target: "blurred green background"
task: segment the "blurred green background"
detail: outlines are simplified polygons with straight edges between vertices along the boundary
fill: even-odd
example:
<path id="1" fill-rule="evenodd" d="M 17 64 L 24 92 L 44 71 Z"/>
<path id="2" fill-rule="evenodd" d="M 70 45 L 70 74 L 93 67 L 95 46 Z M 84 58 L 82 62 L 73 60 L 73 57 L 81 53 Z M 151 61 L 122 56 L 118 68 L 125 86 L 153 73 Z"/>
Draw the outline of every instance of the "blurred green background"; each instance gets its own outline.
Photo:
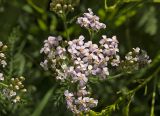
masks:
<path id="1" fill-rule="evenodd" d="M 71 116 L 72 114 L 66 107 L 62 91 L 65 89 L 51 76 L 50 72 L 45 72 L 39 65 L 43 58 L 39 51 L 43 45 L 43 41 L 50 35 L 61 35 L 66 38 L 65 32 L 62 20 L 53 12 L 52 13 L 49 9 L 50 0 L 0 0 L 0 40 L 7 44 L 9 49 L 13 54 L 8 55 L 8 59 L 13 61 L 13 75 L 18 76 L 22 75 L 26 77 L 25 85 L 28 90 L 26 98 L 24 99 L 24 103 L 16 105 L 5 103 L 0 101 L 0 116 L 67 116 Z M 69 14 L 67 18 L 70 20 L 74 17 L 80 16 L 83 12 L 87 11 L 87 8 L 92 8 L 95 14 L 99 16 L 102 22 L 106 23 L 107 29 L 101 31 L 93 38 L 96 43 L 100 38 L 103 33 L 110 37 L 116 35 L 118 39 L 121 57 L 123 56 L 134 47 L 139 47 L 147 51 L 149 56 L 153 59 L 159 54 L 160 50 L 160 0 L 118 0 L 107 0 L 106 6 L 104 0 L 80 0 L 79 4 L 75 7 L 75 11 Z M 125 90 L 132 87 L 128 87 L 128 78 L 123 78 L 118 80 L 106 81 L 99 83 L 92 84 L 93 90 L 93 95 L 99 99 L 98 107 L 93 110 L 100 111 L 108 105 L 109 105 L 115 102 L 118 96 L 116 92 L 120 90 Z M 144 95 L 144 89 L 141 89 L 136 95 L 130 107 L 130 116 L 146 116 L 150 115 L 153 86 L 152 82 L 148 87 L 147 95 Z M 76 24 L 74 19 L 73 23 L 68 25 L 68 32 L 73 39 L 82 34 L 88 36 L 87 31 Z M 158 80 L 155 108 L 155 115 L 160 114 L 160 81 Z M 123 106 L 120 106 L 120 110 L 113 113 L 112 116 L 123 116 Z"/>

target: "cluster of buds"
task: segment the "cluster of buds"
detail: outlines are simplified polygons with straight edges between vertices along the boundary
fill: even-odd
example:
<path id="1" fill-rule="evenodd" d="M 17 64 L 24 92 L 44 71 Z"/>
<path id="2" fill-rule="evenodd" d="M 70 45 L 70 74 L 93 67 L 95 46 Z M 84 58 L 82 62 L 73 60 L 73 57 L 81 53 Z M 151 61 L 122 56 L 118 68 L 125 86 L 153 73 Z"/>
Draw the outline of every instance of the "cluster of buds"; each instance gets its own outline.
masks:
<path id="1" fill-rule="evenodd" d="M 74 2 L 66 0 L 52 0 L 52 2 L 50 4 L 50 10 L 56 12 L 54 13 L 61 14 L 66 13 L 74 11 L 74 8 L 75 4 L 73 4 L 77 2 L 75 2 L 76 0 Z"/>
<path id="2" fill-rule="evenodd" d="M 27 91 L 24 87 L 25 86 L 21 83 L 25 80 L 25 78 L 21 76 L 22 77 L 16 78 L 11 78 L 10 84 L 9 84 L 7 88 L 3 89 L 3 96 L 8 99 L 12 101 L 14 103 L 20 102 L 21 97 L 18 95 Z"/>
<path id="3" fill-rule="evenodd" d="M 6 60 L 6 56 L 5 56 L 4 52 L 7 48 L 7 46 L 5 44 L 4 46 L 2 42 L 0 42 L 0 68 L 5 68 L 7 64 Z"/>
<path id="4" fill-rule="evenodd" d="M 151 60 L 145 51 L 140 49 L 138 46 L 137 48 L 133 48 L 131 52 L 130 52 L 125 56 L 125 60 L 121 62 L 121 67 L 124 71 L 125 70 L 129 72 L 133 72 L 131 71 L 137 70 L 144 67 L 152 62 L 151 61 Z"/>
<path id="5" fill-rule="evenodd" d="M 103 23 L 100 23 L 99 21 L 99 17 L 95 15 L 94 14 L 92 11 L 93 10 L 89 8 L 88 10 L 89 12 L 88 13 L 84 13 L 83 16 L 84 17 L 80 17 L 77 19 L 77 23 L 81 25 L 81 27 L 84 27 L 88 29 L 93 29 L 91 30 L 97 31 L 101 29 L 105 29 L 106 27 L 107 26 Z"/>
<path id="6" fill-rule="evenodd" d="M 0 68 L 2 68 L 2 70 L 0 70 L 1 71 L 3 72 L 0 72 L 0 81 L 3 81 L 1 82 L 0 82 L 2 87 L 1 90 L 2 88 L 2 93 L 1 93 L 4 97 L 5 98 L 6 98 L 11 101 L 15 103 L 20 101 L 20 96 L 18 95 L 22 92 L 26 92 L 26 89 L 25 89 L 23 84 L 21 83 L 26 79 L 23 77 L 15 78 L 9 79 L 9 80 L 4 78 L 4 75 L 3 70 L 6 66 L 7 64 L 6 59 L 6 55 L 5 57 L 4 51 L 6 51 L 7 47 L 5 44 L 4 46 L 2 42 L 0 42 Z"/>
<path id="7" fill-rule="evenodd" d="M 3 43 L 0 41 L 0 67 L 2 69 L 6 67 L 7 64 L 7 62 L 6 62 L 6 57 L 5 55 L 4 52 L 7 49 L 7 46 L 6 45 L 3 45 Z M 4 74 L 2 72 L 0 72 L 0 81 L 4 81 Z M 2 71 L 2 70 L 1 71 Z"/>

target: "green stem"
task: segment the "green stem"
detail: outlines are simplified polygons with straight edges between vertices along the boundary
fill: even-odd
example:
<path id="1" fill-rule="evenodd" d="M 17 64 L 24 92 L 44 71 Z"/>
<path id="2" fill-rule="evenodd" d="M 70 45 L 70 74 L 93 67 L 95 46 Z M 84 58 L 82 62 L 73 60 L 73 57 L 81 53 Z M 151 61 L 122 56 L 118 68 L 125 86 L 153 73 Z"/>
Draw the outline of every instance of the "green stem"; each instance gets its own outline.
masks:
<path id="1" fill-rule="evenodd" d="M 89 33 L 90 41 L 92 41 L 92 33 L 90 29 L 87 29 Z"/>
<path id="2" fill-rule="evenodd" d="M 127 15 L 126 26 L 126 37 L 127 45 L 129 46 L 127 46 L 130 51 L 132 45 L 131 44 L 131 39 L 129 25 L 129 18 L 127 13 L 126 17 Z"/>
<path id="3" fill-rule="evenodd" d="M 150 116 L 156 116 L 154 115 L 154 111 L 155 107 L 154 109 L 155 101 L 156 93 L 156 89 L 157 83 L 156 85 L 157 80 L 157 76 L 154 80 L 154 84 L 152 85 L 154 85 L 153 89 L 152 100 L 152 105 L 151 109 Z"/>
<path id="4" fill-rule="evenodd" d="M 113 76 L 108 76 L 106 79 L 106 81 L 119 78 L 123 76 L 124 74 L 125 76 L 125 73 L 121 73 Z M 97 82 L 98 80 L 99 82 L 99 78 L 98 77 L 96 78 L 92 77 L 94 78 L 90 78 L 90 82 L 93 83 Z"/>
<path id="5" fill-rule="evenodd" d="M 124 75 L 124 73 L 119 73 L 121 74 L 118 74 L 114 76 L 110 76 L 106 79 L 109 80 L 116 79 Z"/>
<path id="6" fill-rule="evenodd" d="M 13 56 L 13 51 L 14 51 L 14 39 L 13 42 L 11 42 L 11 47 L 10 47 L 10 63 L 9 63 L 9 77 L 11 77 L 13 73 L 13 57 L 15 57 Z M 12 41 L 12 40 L 11 40 Z"/>
<path id="7" fill-rule="evenodd" d="M 0 81 L 0 86 L 7 87 L 9 86 L 5 84 L 1 82 Z"/>
<path id="8" fill-rule="evenodd" d="M 105 0 L 105 9 L 109 8 L 108 7 L 107 4 L 107 0 Z"/>
<path id="9" fill-rule="evenodd" d="M 133 95 L 140 89 L 153 79 L 158 72 L 159 74 L 160 68 L 158 68 L 154 73 L 145 80 L 142 84 L 138 85 L 135 89 L 131 90 L 126 94 L 124 96 L 120 97 L 116 100 L 114 104 L 116 105 L 123 101 L 127 98 L 128 98 L 129 95 Z M 101 116 L 105 114 L 107 111 L 107 106 L 105 109 L 100 112 L 96 112 L 92 111 L 92 112 L 96 113 L 97 116 Z M 119 77 L 118 75 L 117 79 Z"/>
<path id="10" fill-rule="evenodd" d="M 70 41 L 69 33 L 68 32 L 68 28 L 67 21 L 66 14 L 63 13 L 62 19 L 63 19 L 65 31 L 67 36 L 67 40 Z"/>
<path id="11" fill-rule="evenodd" d="M 160 71 L 160 68 L 158 68 L 152 75 L 147 78 L 144 82 L 139 85 L 134 89 L 129 92 L 129 94 L 134 93 L 140 89 L 154 78 L 156 74 Z"/>

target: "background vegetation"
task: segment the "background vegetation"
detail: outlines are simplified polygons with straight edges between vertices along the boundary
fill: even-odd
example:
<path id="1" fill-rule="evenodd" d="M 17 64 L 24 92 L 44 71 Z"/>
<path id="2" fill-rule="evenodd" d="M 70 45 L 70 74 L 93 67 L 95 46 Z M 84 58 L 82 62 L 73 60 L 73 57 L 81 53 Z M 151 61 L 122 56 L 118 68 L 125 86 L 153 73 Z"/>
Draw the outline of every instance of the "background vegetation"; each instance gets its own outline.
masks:
<path id="1" fill-rule="evenodd" d="M 0 116 L 68 116 L 72 116 L 71 112 L 67 110 L 65 102 L 63 98 L 63 89 L 49 72 L 45 72 L 39 65 L 42 59 L 42 57 L 39 52 L 44 40 L 50 35 L 63 35 L 64 39 L 66 36 L 62 20 L 54 13 L 49 10 L 49 6 L 50 0 L 0 0 L 0 41 L 2 41 L 8 45 L 8 59 L 13 63 L 12 70 L 14 76 L 20 76 L 22 75 L 26 77 L 25 85 L 28 90 L 26 97 L 22 104 L 17 104 L 15 105 L 0 101 Z M 85 0 L 80 0 L 78 5 L 75 7 L 75 11 L 69 14 L 68 18 L 69 20 L 80 15 L 88 9 L 86 8 L 92 8 L 93 10 L 107 26 L 107 30 L 102 31 L 93 38 L 95 42 L 99 39 L 101 34 L 105 34 L 109 36 L 116 35 L 120 44 L 119 45 L 121 57 L 123 56 L 134 47 L 140 46 L 139 47 L 147 51 L 153 62 L 149 68 L 138 71 L 133 74 L 129 74 L 113 80 L 107 80 L 103 82 L 97 83 L 96 82 L 91 84 L 93 88 L 93 93 L 99 100 L 98 107 L 94 109 L 94 111 L 101 112 L 105 107 L 115 103 L 116 100 L 121 96 L 125 95 L 127 91 L 134 88 L 143 83 L 146 78 L 153 74 L 159 68 L 160 62 L 160 1 L 158 0 Z M 116 105 L 116 110 L 112 112 L 111 116 L 128 115 L 128 110 L 131 116 L 146 116 L 150 115 L 152 116 L 160 114 L 160 82 L 159 75 L 156 74 L 154 79 L 151 80 L 135 93 L 137 94 L 130 100 L 125 98 L 119 105 L 119 111 Z M 68 32 L 72 38 L 76 38 L 82 34 L 86 35 L 87 34 L 86 30 L 81 29 L 80 26 L 75 23 L 69 24 Z M 127 105 L 131 107 L 128 109 Z M 112 106 L 111 109 L 115 109 Z M 75 22 L 74 18 L 72 21 Z M 110 111 L 109 107 L 107 110 Z"/>

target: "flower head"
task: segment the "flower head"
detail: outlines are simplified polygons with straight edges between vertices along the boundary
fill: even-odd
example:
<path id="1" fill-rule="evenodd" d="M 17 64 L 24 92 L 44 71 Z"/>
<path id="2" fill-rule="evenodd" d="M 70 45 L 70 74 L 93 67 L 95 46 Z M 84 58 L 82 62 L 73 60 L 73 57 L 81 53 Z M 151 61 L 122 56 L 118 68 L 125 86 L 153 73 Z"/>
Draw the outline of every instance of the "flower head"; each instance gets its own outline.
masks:
<path id="1" fill-rule="evenodd" d="M 106 27 L 107 26 L 103 23 L 100 23 L 99 21 L 99 17 L 95 15 L 94 14 L 92 11 L 93 10 L 89 8 L 88 11 L 88 13 L 84 13 L 83 16 L 84 17 L 80 17 L 77 19 L 77 23 L 80 24 L 81 27 L 84 27 L 88 29 L 88 28 L 93 30 L 97 31 L 101 29 L 105 29 Z"/>

